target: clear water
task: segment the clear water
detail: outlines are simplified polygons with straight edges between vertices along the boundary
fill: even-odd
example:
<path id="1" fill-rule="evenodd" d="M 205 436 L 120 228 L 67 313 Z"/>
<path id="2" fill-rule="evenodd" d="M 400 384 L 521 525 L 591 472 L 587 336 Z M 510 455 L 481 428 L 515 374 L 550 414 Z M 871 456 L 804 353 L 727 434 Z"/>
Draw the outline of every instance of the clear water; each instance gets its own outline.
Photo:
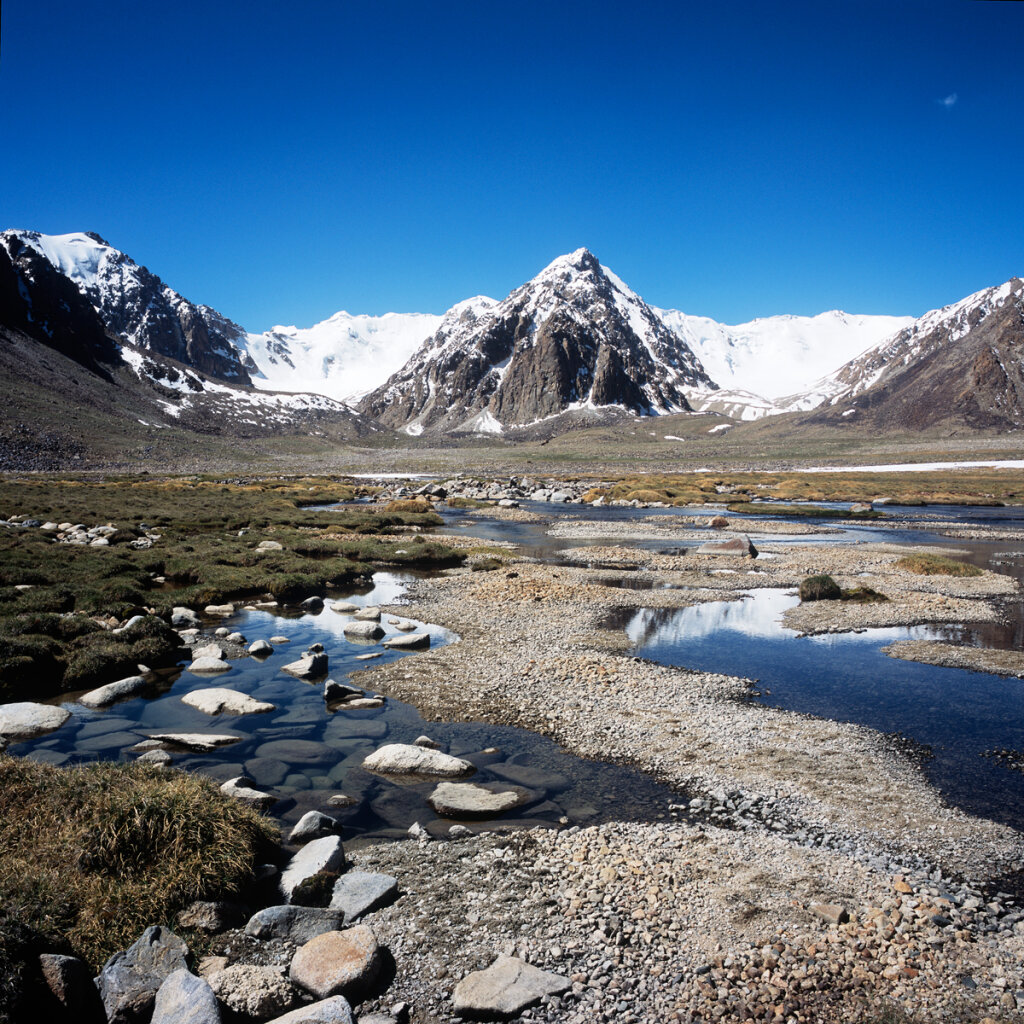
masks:
<path id="1" fill-rule="evenodd" d="M 507 783 L 527 770 L 531 800 L 499 822 L 506 827 L 592 823 L 613 818 L 656 820 L 667 816 L 669 802 L 679 802 L 681 795 L 633 770 L 572 757 L 549 741 L 524 730 L 476 724 L 425 722 L 412 706 L 390 699 L 379 709 L 330 708 L 324 703 L 322 682 L 306 683 L 280 671 L 314 642 L 322 643 L 329 658 L 330 677 L 344 682 L 352 671 L 419 655 L 348 640 L 341 629 L 350 616 L 333 612 L 328 605 L 319 613 L 247 611 L 207 624 L 241 631 L 249 642 L 281 635 L 290 639 L 265 660 L 249 657 L 230 661 L 230 671 L 209 676 L 178 669 L 157 673 L 150 693 L 100 710 L 88 709 L 66 694 L 62 701 L 73 715 L 59 730 L 35 740 L 10 746 L 10 752 L 62 765 L 91 760 L 132 760 L 136 755 L 127 749 L 154 732 L 232 733 L 239 741 L 206 755 L 180 750 L 174 753 L 173 767 L 203 773 L 220 782 L 244 773 L 280 798 L 270 811 L 288 826 L 312 808 L 333 814 L 346 825 L 346 836 L 402 835 L 417 820 L 430 830 L 444 832 L 453 822 L 439 819 L 426 801 L 437 781 L 400 784 L 364 771 L 360 766 L 365 757 L 386 742 L 410 743 L 425 733 L 450 752 L 477 765 L 472 781 Z M 230 687 L 277 706 L 272 713 L 209 716 L 181 702 L 183 694 L 208 687 Z M 399 603 L 411 577 L 378 573 L 370 590 L 333 596 L 362 606 Z M 458 641 L 455 635 L 440 627 L 406 618 L 431 636 L 432 647 Z M 329 797 L 341 793 L 354 797 L 358 803 L 344 810 L 330 806 Z M 399 632 L 387 614 L 380 622 L 390 636 Z M 496 822 L 464 822 L 472 828 L 495 828 Z M 372 661 L 358 660 L 366 652 L 381 655 Z"/>

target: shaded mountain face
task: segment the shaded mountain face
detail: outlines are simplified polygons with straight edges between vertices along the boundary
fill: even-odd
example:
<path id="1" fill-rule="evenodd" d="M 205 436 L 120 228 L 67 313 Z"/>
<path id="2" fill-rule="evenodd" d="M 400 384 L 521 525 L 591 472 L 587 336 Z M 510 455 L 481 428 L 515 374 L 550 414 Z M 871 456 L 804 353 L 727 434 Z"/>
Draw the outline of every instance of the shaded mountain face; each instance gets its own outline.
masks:
<path id="1" fill-rule="evenodd" d="M 1001 286 L 982 290 L 953 305 L 929 313 L 882 344 L 842 367 L 822 384 L 831 397 L 808 419 L 813 422 L 863 424 L 879 430 L 923 429 L 953 421 L 978 430 L 1024 428 L 1024 281 L 1015 277 Z"/>
<path id="2" fill-rule="evenodd" d="M 1 237 L 7 246 L 15 241 L 33 250 L 46 260 L 91 303 L 109 332 L 139 349 L 171 358 L 211 376 L 237 384 L 250 384 L 250 362 L 240 348 L 246 336 L 242 328 L 208 307 L 193 304 L 163 283 L 161 279 L 92 232 L 53 236 L 31 231 L 6 231 Z"/>
<path id="3" fill-rule="evenodd" d="M 10 232 L 0 237 L 0 326 L 19 332 L 68 357 L 84 367 L 100 372 L 119 362 L 118 345 L 108 334 L 97 312 L 73 283 L 60 273 L 39 253 Z"/>
<path id="4" fill-rule="evenodd" d="M 359 404 L 360 411 L 414 434 L 424 431 L 501 431 L 504 427 L 528 424 L 572 409 L 617 406 L 642 415 L 690 410 L 683 390 L 688 387 L 715 387 L 692 351 L 643 301 L 584 248 L 560 258 L 497 305 L 474 307 L 472 303 L 455 307 L 401 370 Z"/>

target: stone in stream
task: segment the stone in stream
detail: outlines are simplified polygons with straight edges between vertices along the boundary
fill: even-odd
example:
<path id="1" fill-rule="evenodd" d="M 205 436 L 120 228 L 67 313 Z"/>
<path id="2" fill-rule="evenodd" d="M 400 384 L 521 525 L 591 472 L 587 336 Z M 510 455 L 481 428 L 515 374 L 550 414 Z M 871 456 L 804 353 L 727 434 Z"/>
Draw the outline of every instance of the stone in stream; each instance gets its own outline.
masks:
<path id="1" fill-rule="evenodd" d="M 227 688 L 214 687 L 206 689 L 193 691 L 180 697 L 183 702 L 209 715 L 216 715 L 222 712 L 237 715 L 269 712 L 276 710 L 275 704 L 259 701 L 241 692 Z"/>
<path id="2" fill-rule="evenodd" d="M 381 616 L 380 608 L 376 606 L 369 606 L 358 609 L 353 615 L 355 620 L 363 621 L 380 622 Z"/>
<path id="3" fill-rule="evenodd" d="M 280 635 L 277 635 L 270 637 L 269 642 L 272 644 L 282 644 L 290 642 L 290 638 L 286 636 Z"/>
<path id="4" fill-rule="evenodd" d="M 401 775 L 420 775 L 454 777 L 460 777 L 472 774 L 475 770 L 474 766 L 468 762 L 436 750 L 420 747 L 410 744 L 396 744 L 383 745 L 363 761 L 362 765 L 364 769 L 382 774 Z"/>
<path id="5" fill-rule="evenodd" d="M 747 535 L 741 535 L 722 541 L 710 541 L 698 547 L 697 554 L 727 555 L 756 558 L 759 553 Z"/>
<path id="6" fill-rule="evenodd" d="M 343 632 L 346 637 L 365 640 L 373 640 L 385 635 L 384 629 L 380 626 L 379 622 L 351 620 L 343 625 Z"/>
<path id="7" fill-rule="evenodd" d="M 440 749 L 440 744 L 426 735 L 421 735 L 414 740 L 414 745 L 429 749 Z"/>
<path id="8" fill-rule="evenodd" d="M 364 697 L 350 700 L 344 704 L 344 708 L 354 710 L 365 709 L 376 709 L 384 706 L 385 700 L 380 697 Z"/>
<path id="9" fill-rule="evenodd" d="M 324 697 L 325 701 L 345 701 L 350 699 L 364 697 L 365 691 L 359 688 L 346 684 L 340 683 L 332 679 L 327 679 L 324 684 Z"/>
<path id="10" fill-rule="evenodd" d="M 192 653 L 193 661 L 202 658 L 213 658 L 219 660 L 226 660 L 226 654 L 222 648 L 216 643 L 211 643 L 194 649 Z"/>
<path id="11" fill-rule="evenodd" d="M 300 602 L 300 607 L 305 611 L 311 613 L 316 613 L 322 610 L 324 603 L 321 597 L 315 595 L 307 598 Z"/>
<path id="12" fill-rule="evenodd" d="M 81 1024 L 106 1024 L 106 1013 L 94 982 L 92 972 L 82 960 L 73 957 L 56 954 L 40 954 L 39 959 L 40 971 L 48 989 L 64 1012 L 51 1020 Z"/>
<path id="13" fill-rule="evenodd" d="M 290 978 L 296 984 L 321 999 L 338 994 L 352 999 L 368 991 L 378 976 L 382 959 L 380 946 L 372 929 L 365 925 L 357 925 L 344 931 L 327 932 L 314 938 L 299 948 L 292 960 L 289 971 Z"/>
<path id="14" fill-rule="evenodd" d="M 282 761 L 289 765 L 301 764 L 305 765 L 334 763 L 338 757 L 338 751 L 327 744 L 318 741 L 295 738 L 287 739 L 271 740 L 260 745 L 255 752 L 257 758 L 269 758 Z"/>
<path id="15" fill-rule="evenodd" d="M 417 649 L 429 647 L 431 642 L 430 634 L 424 633 L 409 633 L 402 635 L 389 637 L 382 642 L 383 646 L 390 649 Z"/>
<path id="16" fill-rule="evenodd" d="M 328 999 L 315 1002 L 290 1012 L 267 1023 L 270 1024 L 354 1024 L 350 1004 L 343 996 L 334 996 Z"/>
<path id="17" fill-rule="evenodd" d="M 172 608 L 171 619 L 171 625 L 176 628 L 189 629 L 200 627 L 200 620 L 198 616 L 192 609 L 182 606 L 176 606 Z"/>
<path id="18" fill-rule="evenodd" d="M 254 779 L 257 784 L 264 786 L 275 786 L 281 784 L 289 773 L 289 766 L 280 759 L 268 757 L 254 757 L 245 761 L 244 767 L 247 774 Z"/>
<path id="19" fill-rule="evenodd" d="M 220 1008 L 213 990 L 206 980 L 195 976 L 185 969 L 174 971 L 165 979 L 156 994 L 151 1024 L 221 1024 Z"/>
<path id="20" fill-rule="evenodd" d="M 240 632 L 236 631 L 228 634 L 225 639 L 230 643 L 242 645 L 246 644 L 246 637 Z"/>
<path id="21" fill-rule="evenodd" d="M 210 752 L 220 747 L 235 743 L 242 739 L 240 735 L 223 734 L 176 733 L 158 733 L 147 735 L 151 739 L 202 752 Z"/>
<path id="22" fill-rule="evenodd" d="M 395 877 L 382 873 L 351 871 L 341 876 L 335 884 L 329 910 L 342 912 L 343 922 L 347 925 L 352 923 L 362 916 L 393 900 L 398 895 L 398 883 Z"/>
<path id="23" fill-rule="evenodd" d="M 337 820 L 316 810 L 310 810 L 301 817 L 292 830 L 289 836 L 289 842 L 306 842 L 326 836 L 339 834 L 341 826 Z"/>
<path id="24" fill-rule="evenodd" d="M 340 601 L 336 601 L 331 604 L 331 610 L 337 613 L 346 614 L 351 614 L 359 610 L 360 607 L 350 602 Z"/>
<path id="25" fill-rule="evenodd" d="M 340 871 L 345 867 L 346 861 L 342 842 L 339 836 L 329 836 L 310 842 L 292 857 L 287 867 L 282 873 L 279 883 L 280 888 L 286 899 L 290 901 L 292 894 L 301 883 L 322 871 Z"/>
<path id="26" fill-rule="evenodd" d="M 220 787 L 220 792 L 224 795 L 260 809 L 266 809 L 273 805 L 277 800 L 275 796 L 256 789 L 253 780 L 245 776 L 238 776 L 225 781 Z"/>
<path id="27" fill-rule="evenodd" d="M 30 702 L 16 702 L 0 706 L 0 738 L 15 742 L 30 739 L 57 729 L 67 721 L 71 713 L 64 707 Z"/>
<path id="28" fill-rule="evenodd" d="M 440 783 L 427 798 L 429 805 L 442 817 L 470 819 L 496 817 L 528 802 L 531 794 L 523 788 L 501 789 L 493 784 L 483 785 L 472 783 L 446 783 Z"/>
<path id="29" fill-rule="evenodd" d="M 470 973 L 454 988 L 453 1001 L 455 1012 L 462 1016 L 490 1019 L 508 1019 L 519 1015 L 525 1009 L 540 1002 L 544 997 L 563 994 L 572 986 L 568 978 L 542 970 L 514 957 L 499 956 L 491 966 L 484 970 Z"/>
<path id="30" fill-rule="evenodd" d="M 211 988 L 221 1002 L 241 1018 L 264 1021 L 273 1018 L 277 1018 L 299 1002 L 299 994 L 293 986 L 284 976 L 284 969 L 278 967 L 237 964 L 209 974 L 208 979 Z"/>
<path id="31" fill-rule="evenodd" d="M 170 765 L 173 759 L 167 751 L 160 749 L 154 749 L 143 752 L 136 760 L 139 763 L 151 765 L 157 767 L 166 767 Z"/>
<path id="32" fill-rule="evenodd" d="M 226 617 L 234 614 L 234 608 L 233 604 L 219 604 L 221 605 L 209 604 L 204 609 L 204 613 L 209 616 L 219 616 Z"/>
<path id="33" fill-rule="evenodd" d="M 273 654 L 274 649 L 272 645 L 265 640 L 260 639 L 252 643 L 248 648 L 248 653 L 257 657 L 265 657 Z"/>
<path id="34" fill-rule="evenodd" d="M 252 916 L 245 926 L 245 933 L 262 940 L 278 939 L 300 944 L 328 931 L 337 930 L 345 920 L 341 910 L 287 904 L 264 908 Z"/>
<path id="35" fill-rule="evenodd" d="M 187 970 L 188 946 L 170 930 L 159 926 L 151 926 L 145 930 L 140 938 L 126 950 L 116 953 L 107 961 L 95 981 L 110 1024 L 142 1024 L 150 1019 L 156 994 L 165 979 L 177 970 Z"/>
<path id="36" fill-rule="evenodd" d="M 328 668 L 328 658 L 326 654 L 319 652 L 305 654 L 298 660 L 282 667 L 282 671 L 304 680 L 315 679 L 326 675 Z"/>
<path id="37" fill-rule="evenodd" d="M 187 670 L 196 674 L 211 674 L 225 672 L 230 670 L 231 666 L 224 660 L 212 657 L 202 657 L 193 660 L 191 664 L 187 666 Z"/>
<path id="38" fill-rule="evenodd" d="M 382 656 L 382 652 L 373 652 L 369 653 L 366 653 L 355 656 L 355 660 L 370 660 L 378 658 Z"/>
<path id="39" fill-rule="evenodd" d="M 135 695 L 146 687 L 147 683 L 143 676 L 135 675 L 105 685 L 85 693 L 79 698 L 79 702 L 88 707 L 94 708 L 107 706 L 118 700 Z"/>

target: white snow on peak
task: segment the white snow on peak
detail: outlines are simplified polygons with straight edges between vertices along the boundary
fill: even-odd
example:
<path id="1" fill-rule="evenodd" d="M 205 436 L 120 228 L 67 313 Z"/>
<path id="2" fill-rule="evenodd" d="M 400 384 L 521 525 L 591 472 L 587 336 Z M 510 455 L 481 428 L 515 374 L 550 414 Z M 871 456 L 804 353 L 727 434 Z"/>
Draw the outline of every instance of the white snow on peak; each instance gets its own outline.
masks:
<path id="1" fill-rule="evenodd" d="M 416 313 L 388 313 L 378 316 L 340 312 L 311 327 L 277 326 L 261 334 L 247 334 L 246 349 L 259 368 L 259 374 L 253 374 L 254 385 L 262 389 L 290 392 L 315 392 L 353 404 L 401 368 L 424 340 L 434 334 L 446 319 L 458 319 L 467 314 L 476 315 L 497 304 L 486 296 L 477 296 L 458 303 L 443 315 Z"/>
<path id="2" fill-rule="evenodd" d="M 698 356 L 713 380 L 724 390 L 738 392 L 745 391 L 769 400 L 761 406 L 770 413 L 773 400 L 808 389 L 823 376 L 913 322 L 913 317 L 858 315 L 835 310 L 812 316 L 783 315 L 760 318 L 738 325 L 721 324 L 709 318 L 689 315 L 676 310 L 655 309 L 661 319 L 684 340 Z"/>

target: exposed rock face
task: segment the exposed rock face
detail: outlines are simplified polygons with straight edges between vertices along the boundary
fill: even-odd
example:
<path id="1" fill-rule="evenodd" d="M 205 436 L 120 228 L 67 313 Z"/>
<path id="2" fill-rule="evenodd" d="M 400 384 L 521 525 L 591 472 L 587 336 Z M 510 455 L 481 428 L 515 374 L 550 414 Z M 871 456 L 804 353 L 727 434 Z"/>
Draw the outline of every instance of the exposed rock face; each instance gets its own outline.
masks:
<path id="1" fill-rule="evenodd" d="M 119 361 L 118 349 L 97 312 L 72 282 L 53 267 L 44 256 L 15 233 L 8 231 L 0 235 L 0 305 L 3 326 L 16 330 L 104 376 L 106 369 Z"/>
<path id="2" fill-rule="evenodd" d="M 188 948 L 182 940 L 165 928 L 154 926 L 147 929 L 129 949 L 115 954 L 107 962 L 95 981 L 111 1024 L 142 1024 L 150 1019 L 155 997 L 164 980 L 176 971 L 187 969 Z"/>
<path id="3" fill-rule="evenodd" d="M 161 279 L 92 232 L 50 236 L 31 231 L 7 231 L 2 236 L 5 247 L 29 247 L 87 299 L 109 332 L 145 351 L 173 358 L 209 375 L 238 384 L 252 385 L 245 359 L 236 342 L 244 345 L 245 333 L 240 327 L 207 306 L 195 305 L 164 284 Z"/>
<path id="4" fill-rule="evenodd" d="M 360 410 L 388 424 L 410 430 L 499 432 L 506 426 L 526 424 L 579 406 L 619 406 L 640 414 L 689 410 L 683 387 L 715 387 L 692 351 L 640 298 L 584 248 L 558 259 L 496 306 L 476 311 L 470 306 L 449 312 L 438 331 L 422 345 L 405 367 L 360 403 Z"/>
<path id="5" fill-rule="evenodd" d="M 829 398 L 808 420 L 836 425 L 868 426 L 877 431 L 925 429 L 950 420 L 980 431 L 1024 426 L 1024 280 L 1015 277 L 1003 285 L 978 292 L 953 305 L 929 313 L 885 342 L 847 364 L 824 382 Z"/>

